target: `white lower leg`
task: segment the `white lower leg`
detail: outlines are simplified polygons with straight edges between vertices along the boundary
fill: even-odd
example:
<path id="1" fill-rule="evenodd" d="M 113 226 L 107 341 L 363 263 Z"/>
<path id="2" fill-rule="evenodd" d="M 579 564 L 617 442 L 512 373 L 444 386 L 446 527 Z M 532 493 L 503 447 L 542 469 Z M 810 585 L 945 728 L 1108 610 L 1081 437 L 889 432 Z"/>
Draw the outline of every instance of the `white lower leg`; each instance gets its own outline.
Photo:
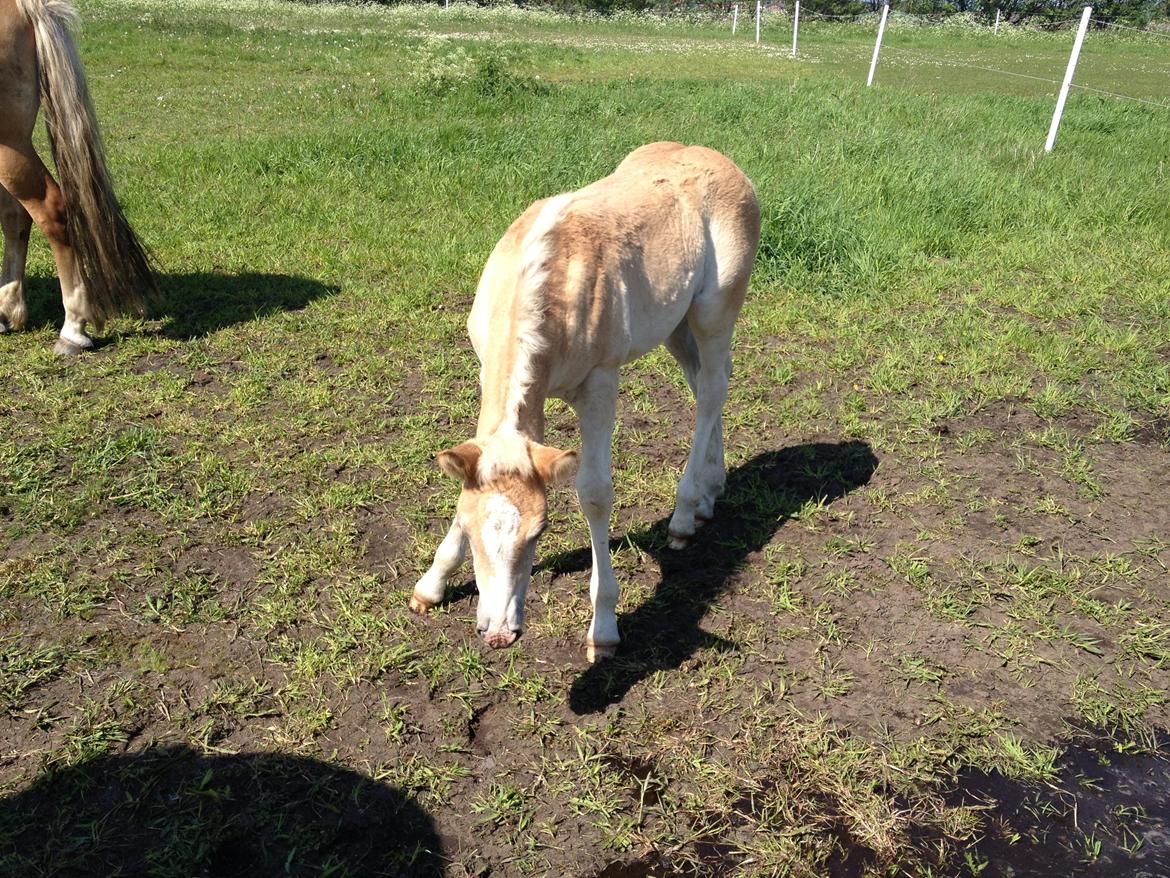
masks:
<path id="1" fill-rule="evenodd" d="M 56 252 L 59 278 L 61 283 L 65 319 L 56 348 L 57 353 L 70 354 L 93 348 L 93 342 L 86 330 L 86 324 L 96 322 L 91 311 L 88 294 L 71 248 L 63 248 L 60 253 Z"/>
<path id="2" fill-rule="evenodd" d="M 593 563 L 590 584 L 590 594 L 593 616 L 587 635 L 587 656 L 590 662 L 613 655 L 620 640 L 616 616 L 616 606 L 620 592 L 613 570 L 609 547 L 609 522 L 612 509 L 612 482 L 585 484 L 578 478 L 578 491 L 590 530 Z"/>
<path id="3" fill-rule="evenodd" d="M 716 485 L 722 486 L 722 409 L 726 398 L 730 371 L 730 361 L 726 353 L 730 337 L 700 344 L 701 367 L 696 384 L 696 418 L 693 443 L 686 467 L 677 489 L 676 507 L 668 528 L 670 547 L 683 548 L 696 531 L 696 514 L 708 519 L 713 513 Z M 711 462 L 718 457 L 720 461 L 718 475 L 712 472 Z"/>
<path id="4" fill-rule="evenodd" d="M 93 347 L 93 340 L 87 333 L 85 328 L 87 321 L 76 317 L 72 318 L 67 316 L 60 333 L 60 344 L 62 348 L 70 346 L 80 349 L 89 349 Z"/>
<path id="5" fill-rule="evenodd" d="M 416 584 L 410 603 L 411 610 L 424 613 L 443 600 L 449 578 L 466 559 L 467 541 L 462 529 L 456 520 L 451 526 L 437 550 L 432 565 Z"/>
<path id="6" fill-rule="evenodd" d="M 0 333 L 11 331 L 17 331 L 23 329 L 27 320 L 27 309 L 24 301 L 23 290 L 23 285 L 20 279 L 3 284 L 0 288 Z"/>
<path id="7" fill-rule="evenodd" d="M 31 227 L 31 219 L 19 204 L 0 187 L 0 224 L 4 232 L 4 246 L 3 261 L 0 267 L 0 332 L 23 330 L 27 319 L 27 310 L 24 299 L 23 281 L 26 264 L 29 232 Z"/>
<path id="8" fill-rule="evenodd" d="M 593 564 L 590 582 L 590 596 L 594 615 L 587 633 L 587 659 L 593 662 L 613 655 L 620 640 L 616 617 L 616 606 L 619 595 L 619 587 L 613 572 L 609 548 L 609 526 L 613 502 L 612 463 L 612 441 L 615 419 L 618 379 L 617 370 L 593 372 L 573 402 L 580 421 L 582 444 L 576 484 L 579 501 L 589 525 Z"/>
<path id="9" fill-rule="evenodd" d="M 702 487 L 696 511 L 697 520 L 707 521 L 714 517 L 714 509 L 716 501 L 722 494 L 726 483 L 726 472 L 724 458 L 722 417 L 716 424 L 715 432 L 704 461 L 701 481 Z"/>
<path id="10" fill-rule="evenodd" d="M 668 541 L 671 548 L 683 549 L 696 530 L 696 514 L 700 495 L 695 483 L 694 471 L 697 467 L 693 466 L 694 455 L 693 450 L 677 488 L 675 509 L 668 526 Z"/>

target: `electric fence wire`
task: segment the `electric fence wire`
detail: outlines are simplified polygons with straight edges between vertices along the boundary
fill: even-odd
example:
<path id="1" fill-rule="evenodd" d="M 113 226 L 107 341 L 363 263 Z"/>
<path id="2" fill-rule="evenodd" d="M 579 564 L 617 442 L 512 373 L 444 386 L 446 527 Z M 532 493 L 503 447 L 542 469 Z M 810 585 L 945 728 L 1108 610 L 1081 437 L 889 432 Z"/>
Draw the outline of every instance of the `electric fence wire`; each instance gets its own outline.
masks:
<path id="1" fill-rule="evenodd" d="M 886 44 L 882 47 L 882 51 L 920 59 L 928 64 L 975 70 L 1060 86 L 1062 81 L 1044 77 L 948 59 L 940 59 L 923 53 Z M 1170 102 L 1157 101 L 1074 83 L 1070 87 L 1079 91 L 1131 102 L 1170 111 Z M 867 14 L 851 15 L 838 15 L 811 12 L 806 14 L 809 20 L 848 20 L 852 22 Z M 1101 24 L 1139 32 L 1140 33 L 1170 39 L 1170 35 L 1152 32 L 1102 21 L 1098 19 L 1090 19 Z M 991 25 L 977 25 L 990 30 Z"/>
<path id="2" fill-rule="evenodd" d="M 882 51 L 914 58 L 924 59 L 926 63 L 941 66 L 972 69 L 1007 76 L 1037 81 L 1057 86 L 1061 86 L 1061 81 L 1038 76 L 1010 71 L 948 59 L 941 59 L 915 51 L 894 46 L 884 45 Z M 1138 103 L 1170 111 L 1170 103 L 1156 101 L 1078 84 L 1073 82 L 1071 88 L 1090 93 Z"/>
<path id="3" fill-rule="evenodd" d="M 1123 30 L 1130 31 L 1147 36 L 1170 40 L 1170 33 L 1164 33 L 1157 31 L 1153 31 L 1115 23 L 1091 17 L 1091 21 L 1103 26 Z"/>
<path id="4" fill-rule="evenodd" d="M 866 13 L 854 15 L 839 15 L 811 12 L 805 13 L 810 19 L 817 20 L 844 20 L 855 21 Z"/>

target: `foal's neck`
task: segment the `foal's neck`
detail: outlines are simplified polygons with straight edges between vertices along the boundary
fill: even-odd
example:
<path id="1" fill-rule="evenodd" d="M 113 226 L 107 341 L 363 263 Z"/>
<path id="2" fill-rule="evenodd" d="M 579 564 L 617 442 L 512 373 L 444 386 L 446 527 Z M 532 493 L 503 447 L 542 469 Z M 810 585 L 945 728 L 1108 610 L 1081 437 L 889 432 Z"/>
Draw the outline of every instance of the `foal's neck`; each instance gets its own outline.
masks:
<path id="1" fill-rule="evenodd" d="M 546 355 L 541 347 L 530 340 L 513 338 L 508 339 L 486 354 L 481 374 L 481 404 L 476 437 L 483 439 L 500 432 L 512 432 L 538 443 L 543 443 L 545 428 L 544 404 L 548 394 L 549 379 Z"/>

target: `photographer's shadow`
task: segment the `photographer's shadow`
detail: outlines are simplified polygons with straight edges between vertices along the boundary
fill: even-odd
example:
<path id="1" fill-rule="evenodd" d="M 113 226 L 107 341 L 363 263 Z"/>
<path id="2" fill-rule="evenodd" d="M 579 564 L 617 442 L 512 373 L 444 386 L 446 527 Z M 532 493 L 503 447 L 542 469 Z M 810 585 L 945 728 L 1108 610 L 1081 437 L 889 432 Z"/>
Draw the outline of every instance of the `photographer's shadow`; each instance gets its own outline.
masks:
<path id="1" fill-rule="evenodd" d="M 676 669 L 700 648 L 727 646 L 726 642 L 703 631 L 700 623 L 746 563 L 747 558 L 768 543 L 779 528 L 809 503 L 829 503 L 868 483 L 879 462 L 868 444 L 860 441 L 810 443 L 764 453 L 729 471 L 725 493 L 717 504 L 714 519 L 700 530 L 688 548 L 677 552 L 666 547 L 669 517 L 613 542 L 613 546 L 631 543 L 656 558 L 663 575 L 653 594 L 639 606 L 618 616 L 622 642 L 615 657 L 591 666 L 572 685 L 569 704 L 576 713 L 593 713 L 621 700 L 634 685 L 657 671 Z M 591 558 L 588 548 L 550 558 L 540 566 L 557 574 L 589 570 Z"/>
<path id="2" fill-rule="evenodd" d="M 392 787 L 345 769 L 312 759 L 280 754 L 205 755 L 187 746 L 151 747 L 143 752 L 100 758 L 40 776 L 28 789 L 0 799 L 0 872 L 7 875 L 97 876 L 158 874 L 250 878 L 341 874 L 362 878 L 391 875 L 403 878 L 439 878 L 443 873 L 441 846 L 431 818 L 409 797 Z"/>

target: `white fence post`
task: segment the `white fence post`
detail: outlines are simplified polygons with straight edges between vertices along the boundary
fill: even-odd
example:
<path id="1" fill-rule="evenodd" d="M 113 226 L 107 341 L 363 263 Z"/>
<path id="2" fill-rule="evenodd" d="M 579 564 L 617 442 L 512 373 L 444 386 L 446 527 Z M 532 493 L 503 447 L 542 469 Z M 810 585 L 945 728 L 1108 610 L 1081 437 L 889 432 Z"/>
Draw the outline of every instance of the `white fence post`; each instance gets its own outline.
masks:
<path id="1" fill-rule="evenodd" d="M 733 9 L 733 22 L 732 35 L 735 36 L 737 28 L 738 12 L 738 4 L 736 4 Z"/>
<path id="2" fill-rule="evenodd" d="M 880 23 L 867 81 L 867 87 L 872 86 L 883 36 L 886 25 L 889 8 L 888 2 L 883 7 Z"/>
<path id="3" fill-rule="evenodd" d="M 1045 152 L 1051 152 L 1053 148 L 1062 115 L 1074 74 L 1075 69 L 1087 29 L 1092 10 L 1092 6 L 1085 6 L 1082 15 L 1065 75 L 1058 98 L 1050 128 L 1045 145 Z"/>
<path id="4" fill-rule="evenodd" d="M 794 59 L 797 55 L 797 46 L 799 22 L 800 10 L 800 0 L 796 0 L 793 21 L 793 35 L 792 56 Z"/>
<path id="5" fill-rule="evenodd" d="M 760 41 L 760 27 L 761 5 L 762 0 L 757 0 L 756 7 L 755 32 L 755 41 L 758 45 Z"/>
<path id="6" fill-rule="evenodd" d="M 998 31 L 1000 20 L 1000 15 L 1001 13 L 999 8 L 997 8 L 993 35 L 998 35 Z"/>

